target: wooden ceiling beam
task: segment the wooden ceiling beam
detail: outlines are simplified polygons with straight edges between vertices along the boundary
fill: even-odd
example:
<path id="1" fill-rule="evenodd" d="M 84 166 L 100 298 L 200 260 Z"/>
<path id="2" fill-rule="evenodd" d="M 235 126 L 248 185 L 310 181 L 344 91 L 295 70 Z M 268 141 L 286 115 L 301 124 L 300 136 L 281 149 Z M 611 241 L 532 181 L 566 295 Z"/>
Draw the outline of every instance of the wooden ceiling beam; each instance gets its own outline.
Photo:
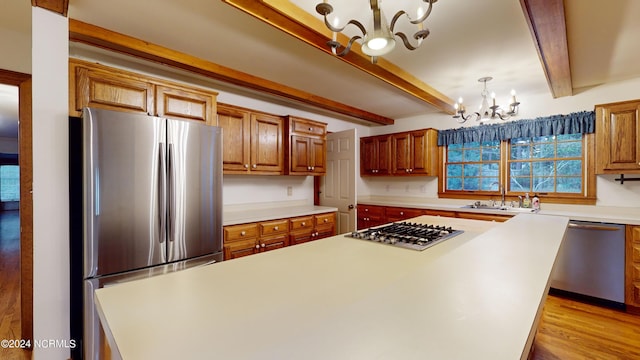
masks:
<path id="1" fill-rule="evenodd" d="M 187 54 L 170 49 L 119 33 L 69 18 L 69 36 L 71 41 L 83 43 L 170 66 L 198 74 L 216 80 L 249 89 L 278 96 L 326 110 L 382 125 L 390 125 L 395 123 L 393 119 L 376 114 L 284 85 L 239 71 Z"/>
<path id="2" fill-rule="evenodd" d="M 31 0 L 32 7 L 38 7 L 46 9 L 60 14 L 66 17 L 68 12 L 69 0 Z"/>
<path id="3" fill-rule="evenodd" d="M 537 50 L 552 96 L 556 98 L 573 95 L 571 74 L 563 0 L 520 0 L 521 5 Z"/>
<path id="4" fill-rule="evenodd" d="M 326 43 L 331 39 L 332 33 L 326 27 L 323 22 L 312 15 L 302 10 L 290 2 L 282 0 L 221 0 L 224 2 L 292 36 L 333 56 L 331 50 Z M 354 43 L 350 52 L 346 56 L 338 58 L 349 64 L 419 99 L 448 114 L 455 114 L 454 106 L 455 100 L 451 99 L 383 58 L 377 58 L 377 64 L 372 63 L 370 57 L 361 52 L 359 43 Z M 338 39 L 342 44 L 346 44 L 348 39 L 344 34 L 338 34 Z"/>

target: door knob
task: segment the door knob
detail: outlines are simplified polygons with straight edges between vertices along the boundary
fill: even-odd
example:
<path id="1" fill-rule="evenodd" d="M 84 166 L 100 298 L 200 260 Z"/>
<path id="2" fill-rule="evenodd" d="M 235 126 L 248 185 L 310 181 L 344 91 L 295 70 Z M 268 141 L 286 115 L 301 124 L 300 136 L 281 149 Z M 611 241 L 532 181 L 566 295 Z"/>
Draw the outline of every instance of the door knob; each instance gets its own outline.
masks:
<path id="1" fill-rule="evenodd" d="M 348 205 L 348 209 L 350 210 L 354 209 L 354 205 L 353 204 L 349 204 L 351 205 Z"/>

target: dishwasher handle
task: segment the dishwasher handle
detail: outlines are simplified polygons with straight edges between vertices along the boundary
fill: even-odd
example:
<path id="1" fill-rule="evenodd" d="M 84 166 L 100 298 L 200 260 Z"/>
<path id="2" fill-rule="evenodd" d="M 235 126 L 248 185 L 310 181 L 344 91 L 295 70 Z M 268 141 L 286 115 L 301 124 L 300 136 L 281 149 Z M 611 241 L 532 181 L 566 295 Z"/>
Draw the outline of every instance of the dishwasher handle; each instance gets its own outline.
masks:
<path id="1" fill-rule="evenodd" d="M 620 228 L 611 226 L 601 225 L 595 225 L 570 222 L 569 221 L 568 227 L 572 229 L 592 230 L 599 231 L 616 231 L 620 230 Z"/>

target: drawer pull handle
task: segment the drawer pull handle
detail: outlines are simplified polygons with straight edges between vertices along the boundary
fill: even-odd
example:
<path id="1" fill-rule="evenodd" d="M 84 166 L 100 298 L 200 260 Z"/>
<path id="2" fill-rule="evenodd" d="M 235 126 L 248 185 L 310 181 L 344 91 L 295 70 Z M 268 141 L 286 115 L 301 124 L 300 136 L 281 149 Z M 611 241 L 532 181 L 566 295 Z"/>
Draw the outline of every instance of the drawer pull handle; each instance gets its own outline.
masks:
<path id="1" fill-rule="evenodd" d="M 278 231 L 279 229 L 278 225 L 277 227 L 276 225 L 274 228 L 275 231 Z"/>
<path id="2" fill-rule="evenodd" d="M 246 231 L 241 231 L 240 235 L 243 236 L 247 235 L 246 234 Z"/>
<path id="3" fill-rule="evenodd" d="M 325 218 L 324 221 L 325 223 L 328 222 L 328 219 Z"/>
<path id="4" fill-rule="evenodd" d="M 304 222 L 301 223 L 302 226 L 306 226 L 306 223 Z"/>
<path id="5" fill-rule="evenodd" d="M 261 245 L 262 248 L 265 248 L 266 246 L 263 242 Z"/>

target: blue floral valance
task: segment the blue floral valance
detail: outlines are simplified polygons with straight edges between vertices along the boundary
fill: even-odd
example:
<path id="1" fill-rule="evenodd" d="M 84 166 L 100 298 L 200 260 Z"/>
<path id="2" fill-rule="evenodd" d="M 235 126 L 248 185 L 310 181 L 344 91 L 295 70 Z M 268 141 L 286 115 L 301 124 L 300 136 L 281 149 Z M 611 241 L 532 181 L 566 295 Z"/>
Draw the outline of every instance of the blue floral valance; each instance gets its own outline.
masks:
<path id="1" fill-rule="evenodd" d="M 474 142 L 499 141 L 515 138 L 585 133 L 593 133 L 595 130 L 595 111 L 584 111 L 563 115 L 556 115 L 532 119 L 514 121 L 498 124 L 484 125 L 454 129 L 440 130 L 438 134 L 438 146 Z"/>

